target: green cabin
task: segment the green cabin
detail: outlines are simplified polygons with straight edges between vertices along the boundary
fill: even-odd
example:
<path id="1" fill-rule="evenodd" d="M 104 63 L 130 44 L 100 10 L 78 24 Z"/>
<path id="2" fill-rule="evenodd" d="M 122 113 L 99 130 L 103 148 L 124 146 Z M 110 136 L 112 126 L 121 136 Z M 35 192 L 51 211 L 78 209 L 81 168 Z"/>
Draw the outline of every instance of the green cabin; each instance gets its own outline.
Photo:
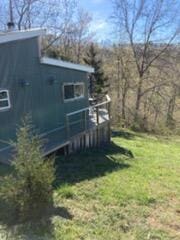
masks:
<path id="1" fill-rule="evenodd" d="M 88 82 L 88 75 L 95 71 L 92 67 L 81 65 L 45 57 L 41 53 L 41 41 L 42 37 L 47 32 L 43 29 L 33 29 L 35 30 L 18 31 L 14 31 L 0 34 L 0 161 L 7 163 L 11 160 L 13 150 L 10 142 L 16 140 L 16 130 L 22 119 L 25 115 L 29 114 L 32 118 L 33 124 L 42 138 L 44 138 L 44 153 L 48 154 L 63 146 L 69 146 L 70 141 L 73 144 L 72 138 L 86 132 L 93 128 L 97 128 L 97 123 L 100 113 L 101 106 L 98 106 L 98 112 L 95 105 L 92 110 L 89 105 Z M 104 116 L 104 122 L 108 122 L 107 112 L 103 112 Z M 93 116 L 96 112 L 96 121 Z M 82 145 L 82 143 L 77 144 Z"/>

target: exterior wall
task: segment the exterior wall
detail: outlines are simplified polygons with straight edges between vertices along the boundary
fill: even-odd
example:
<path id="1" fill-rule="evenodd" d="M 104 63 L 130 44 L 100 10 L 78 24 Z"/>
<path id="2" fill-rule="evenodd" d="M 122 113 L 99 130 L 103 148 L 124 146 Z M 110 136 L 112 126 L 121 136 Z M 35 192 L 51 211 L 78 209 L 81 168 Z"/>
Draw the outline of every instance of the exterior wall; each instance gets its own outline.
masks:
<path id="1" fill-rule="evenodd" d="M 8 89 L 10 94 L 11 109 L 3 111 L 0 111 L 0 160 L 3 153 L 1 150 L 8 146 L 8 142 L 11 140 L 15 140 L 16 130 L 23 116 L 29 113 L 32 117 L 33 123 L 41 135 L 50 132 L 52 133 L 44 137 L 49 138 L 49 141 L 61 142 L 66 141 L 65 120 L 65 114 L 74 111 L 84 108 L 88 106 L 88 92 L 87 73 L 80 71 L 42 64 L 40 62 L 38 44 L 38 38 L 28 39 L 4 44 L 0 44 L 0 89 Z M 63 84 L 69 82 L 84 82 L 85 86 L 85 96 L 84 98 L 71 101 L 65 103 L 63 100 Z M 52 130 L 61 128 L 61 131 L 58 133 Z M 55 81 L 51 84 L 49 80 L 53 77 Z"/>

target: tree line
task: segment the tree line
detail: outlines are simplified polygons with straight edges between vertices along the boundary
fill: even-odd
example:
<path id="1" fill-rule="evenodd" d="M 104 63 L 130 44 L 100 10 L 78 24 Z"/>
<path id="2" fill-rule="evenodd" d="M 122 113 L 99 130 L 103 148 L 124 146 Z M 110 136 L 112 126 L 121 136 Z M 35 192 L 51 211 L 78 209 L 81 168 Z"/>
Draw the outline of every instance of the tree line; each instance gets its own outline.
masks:
<path id="1" fill-rule="evenodd" d="M 115 42 L 106 46 L 96 42 L 94 37 L 95 33 L 90 28 L 93 18 L 88 12 L 81 8 L 76 0 L 11 0 L 14 23 L 16 28 L 20 30 L 35 27 L 44 27 L 48 28 L 50 33 L 43 41 L 43 54 L 53 57 L 78 63 L 84 63 L 93 65 L 96 71 L 94 75 L 90 76 L 91 94 L 98 99 L 98 96 L 108 92 L 112 98 L 112 120 L 114 124 L 126 127 L 132 127 L 137 130 L 152 131 L 163 131 L 169 129 L 179 131 L 180 119 L 179 107 L 180 101 L 180 46 L 179 42 L 180 26 L 180 17 L 177 10 L 180 6 L 180 2 L 176 0 L 171 3 L 167 0 L 112 0 L 112 13 L 108 20 L 114 25 L 113 33 L 115 37 Z M 9 1 L 6 0 L 0 3 L 0 26 L 2 31 L 6 29 L 6 24 L 9 18 Z"/>

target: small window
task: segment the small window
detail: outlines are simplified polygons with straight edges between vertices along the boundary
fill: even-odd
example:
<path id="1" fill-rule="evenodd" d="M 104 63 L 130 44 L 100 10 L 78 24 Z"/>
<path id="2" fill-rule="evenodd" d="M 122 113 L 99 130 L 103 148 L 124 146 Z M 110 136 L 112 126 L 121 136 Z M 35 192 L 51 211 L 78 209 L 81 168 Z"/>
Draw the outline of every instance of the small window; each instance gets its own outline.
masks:
<path id="1" fill-rule="evenodd" d="M 83 97 L 84 95 L 84 85 L 82 84 L 77 84 L 74 86 L 75 96 L 76 97 Z"/>
<path id="2" fill-rule="evenodd" d="M 0 111 L 3 110 L 9 109 L 11 107 L 10 104 L 9 91 L 7 90 L 0 90 Z"/>
<path id="3" fill-rule="evenodd" d="M 66 100 L 74 98 L 74 85 L 65 85 L 64 88 L 64 99 L 66 99 Z"/>
<path id="4" fill-rule="evenodd" d="M 64 85 L 64 98 L 65 102 L 67 100 L 72 100 L 84 97 L 84 84 L 82 83 L 77 83 L 73 84 L 68 84 Z"/>

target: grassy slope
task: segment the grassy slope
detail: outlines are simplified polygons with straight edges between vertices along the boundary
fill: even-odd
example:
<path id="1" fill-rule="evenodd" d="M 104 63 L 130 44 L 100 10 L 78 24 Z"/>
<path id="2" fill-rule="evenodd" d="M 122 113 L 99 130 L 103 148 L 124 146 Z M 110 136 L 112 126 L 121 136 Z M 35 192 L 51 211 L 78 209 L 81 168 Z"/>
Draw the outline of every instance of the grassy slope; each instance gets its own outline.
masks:
<path id="1" fill-rule="evenodd" d="M 110 149 L 79 154 L 75 156 L 71 156 L 66 159 L 59 158 L 58 163 L 58 177 L 56 182 L 55 199 L 57 205 L 61 207 L 59 216 L 51 218 L 53 222 L 51 230 L 54 235 L 53 239 L 74 240 L 74 239 L 97 240 L 104 240 L 135 239 L 139 240 L 152 239 L 180 239 L 179 231 L 180 227 L 180 205 L 177 204 L 180 199 L 180 139 L 174 137 L 170 138 L 158 138 L 154 136 L 142 135 L 136 135 L 133 133 L 128 133 L 116 132 L 113 142 Z M 1 165 L 0 174 L 4 172 Z"/>
<path id="2" fill-rule="evenodd" d="M 86 154 L 82 154 L 80 159 L 76 162 L 85 161 L 85 164 L 81 164 L 80 174 L 87 175 L 80 181 L 71 180 L 70 176 L 65 176 L 65 179 L 69 179 L 69 184 L 56 190 L 56 200 L 69 210 L 74 216 L 72 220 L 66 221 L 57 220 L 56 223 L 57 228 L 56 235 L 58 239 L 130 239 L 164 239 L 180 239 L 179 231 L 180 227 L 180 204 L 178 207 L 178 200 L 180 200 L 180 167 L 179 163 L 180 159 L 180 140 L 174 137 L 166 139 L 153 137 L 155 136 L 125 134 L 117 133 L 113 140 L 114 144 L 109 151 L 101 151 L 100 153 Z M 64 165 L 71 171 L 71 175 L 78 175 L 79 170 L 73 168 L 73 164 L 74 160 L 70 159 L 70 167 L 68 162 Z M 129 149 L 133 153 L 134 158 L 126 156 L 127 155 L 123 148 Z M 89 164 L 92 160 L 93 164 Z"/>

